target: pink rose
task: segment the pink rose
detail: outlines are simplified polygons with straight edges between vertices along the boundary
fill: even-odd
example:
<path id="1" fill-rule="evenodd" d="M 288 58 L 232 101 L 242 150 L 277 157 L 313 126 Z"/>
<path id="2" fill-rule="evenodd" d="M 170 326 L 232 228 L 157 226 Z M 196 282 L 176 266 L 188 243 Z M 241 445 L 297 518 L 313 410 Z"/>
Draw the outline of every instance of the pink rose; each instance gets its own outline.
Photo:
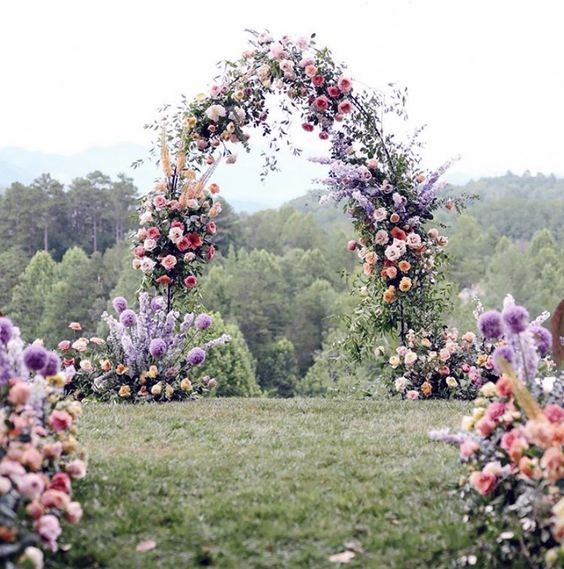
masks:
<path id="1" fill-rule="evenodd" d="M 302 126 L 303 130 L 307 132 L 312 132 L 314 129 L 314 125 L 310 123 L 303 123 Z"/>
<path id="2" fill-rule="evenodd" d="M 81 324 L 78 322 L 71 322 L 68 327 L 72 330 L 74 331 L 78 331 L 82 330 Z"/>
<path id="3" fill-rule="evenodd" d="M 25 405 L 31 395 L 31 387 L 28 383 L 21 381 L 17 381 L 10 389 L 8 397 L 9 404 L 16 406 L 21 405 Z"/>
<path id="4" fill-rule="evenodd" d="M 177 264 L 177 260 L 175 256 L 173 255 L 167 255 L 161 260 L 161 264 L 166 270 L 170 270 L 174 268 Z"/>
<path id="5" fill-rule="evenodd" d="M 503 434 L 501 438 L 500 445 L 505 451 L 509 451 L 513 443 L 517 438 L 521 436 L 521 430 L 516 428 L 515 428 L 510 431 Z"/>
<path id="6" fill-rule="evenodd" d="M 545 415 L 551 423 L 560 423 L 564 421 L 564 408 L 563 408 L 557 404 L 549 404 L 544 410 Z"/>
<path id="7" fill-rule="evenodd" d="M 157 239 L 160 235 L 161 233 L 158 227 L 151 227 L 147 229 L 147 237 L 151 239 Z"/>
<path id="8" fill-rule="evenodd" d="M 461 443 L 460 448 L 460 456 L 463 458 L 467 458 L 471 456 L 480 448 L 478 444 L 474 441 L 470 440 L 466 440 Z"/>
<path id="9" fill-rule="evenodd" d="M 207 250 L 206 256 L 208 261 L 212 261 L 215 256 L 216 250 L 214 246 L 212 245 L 210 245 Z"/>
<path id="10" fill-rule="evenodd" d="M 176 245 L 179 251 L 183 252 L 189 249 L 190 247 L 190 242 L 187 236 L 185 236 L 177 242 Z"/>
<path id="11" fill-rule="evenodd" d="M 348 78 L 344 77 L 340 77 L 337 83 L 338 86 L 341 91 L 346 93 L 351 91 L 352 89 L 352 81 Z"/>
<path id="12" fill-rule="evenodd" d="M 470 482 L 477 492 L 484 496 L 488 495 L 490 493 L 494 490 L 497 482 L 497 477 L 493 473 L 484 471 L 476 471 L 471 474 L 469 478 Z"/>
<path id="13" fill-rule="evenodd" d="M 64 411 L 56 410 L 51 413 L 49 420 L 49 424 L 55 431 L 59 432 L 68 429 L 72 424 L 72 418 L 68 412 Z"/>
<path id="14" fill-rule="evenodd" d="M 40 469 L 43 462 L 43 456 L 39 450 L 34 447 L 30 446 L 22 454 L 20 459 L 22 463 L 30 469 L 36 471 Z"/>
<path id="15" fill-rule="evenodd" d="M 494 422 L 488 417 L 484 415 L 476 424 L 476 430 L 481 436 L 485 437 L 489 437 L 494 430 L 496 426 Z"/>
<path id="16" fill-rule="evenodd" d="M 153 201 L 153 205 L 154 205 L 156 209 L 161 209 L 166 206 L 167 201 L 164 195 L 160 194 L 159 194 L 154 197 Z"/>
<path id="17" fill-rule="evenodd" d="M 317 111 L 322 111 L 322 112 L 327 110 L 329 106 L 329 100 L 323 95 L 321 95 L 314 100 L 313 104 Z"/>
<path id="18" fill-rule="evenodd" d="M 65 468 L 66 472 L 74 479 L 82 479 L 86 474 L 86 465 L 82 460 L 76 459 L 67 464 Z"/>
<path id="19" fill-rule="evenodd" d="M 486 412 L 486 416 L 490 418 L 493 421 L 497 421 L 504 414 L 506 410 L 506 406 L 504 403 L 497 401 L 491 403 Z"/>
<path id="20" fill-rule="evenodd" d="M 555 483 L 564 478 L 564 453 L 561 448 L 554 446 L 546 450 L 541 459 L 541 467 L 546 470 L 547 477 L 550 481 Z"/>
<path id="21" fill-rule="evenodd" d="M 70 494 L 71 488 L 71 483 L 70 478 L 68 474 L 64 472 L 57 472 L 52 478 L 49 484 L 48 488 L 51 490 L 55 490 Z"/>
<path id="22" fill-rule="evenodd" d="M 0 475 L 5 476 L 12 477 L 24 475 L 26 472 L 24 467 L 17 461 L 4 458 L 0 463 Z"/>
<path id="23" fill-rule="evenodd" d="M 356 250 L 358 244 L 356 240 L 349 240 L 347 244 L 347 250 L 351 251 L 351 252 Z"/>
<path id="24" fill-rule="evenodd" d="M 36 500 L 44 490 L 45 486 L 42 476 L 34 473 L 30 473 L 22 476 L 17 479 L 17 483 L 18 491 L 26 498 L 30 500 Z"/>
<path id="25" fill-rule="evenodd" d="M 352 110 L 352 106 L 351 102 L 347 100 L 344 100 L 339 103 L 338 108 L 339 113 L 346 114 L 350 113 Z"/>
<path id="26" fill-rule="evenodd" d="M 314 86 L 319 87 L 323 86 L 325 82 L 325 78 L 321 75 L 317 74 L 312 79 Z"/>
<path id="27" fill-rule="evenodd" d="M 62 531 L 57 517 L 51 514 L 49 514 L 41 517 L 37 520 L 34 526 L 35 530 L 42 540 L 45 545 L 54 553 L 57 549 L 57 540 Z"/>
<path id="28" fill-rule="evenodd" d="M 139 241 L 144 241 L 147 237 L 147 230 L 144 228 L 140 228 L 137 232 L 136 236 Z"/>
<path id="29" fill-rule="evenodd" d="M 186 288 L 191 289 L 197 286 L 198 281 L 196 276 L 192 275 L 188 275 L 183 281 Z"/>
<path id="30" fill-rule="evenodd" d="M 45 513 L 45 509 L 39 501 L 35 500 L 31 502 L 26 506 L 26 512 L 28 516 L 34 520 L 36 520 L 41 517 Z"/>
<path id="31" fill-rule="evenodd" d="M 133 251 L 135 256 L 139 258 L 140 258 L 144 257 L 145 253 L 145 248 L 141 245 L 137 246 L 136 246 Z"/>
<path id="32" fill-rule="evenodd" d="M 406 398 L 410 400 L 415 400 L 419 399 L 419 392 L 415 390 L 408 390 L 406 394 Z"/>
<path id="33" fill-rule="evenodd" d="M 58 458 L 62 455 L 63 446 L 61 442 L 57 441 L 57 442 L 44 445 L 43 449 L 43 453 L 46 458 L 51 459 Z"/>
<path id="34" fill-rule="evenodd" d="M 49 489 L 50 490 L 45 491 L 41 497 L 41 504 L 47 508 L 55 508 L 61 510 L 65 510 L 68 505 L 70 501 L 68 494 L 62 491 Z"/>
<path id="35" fill-rule="evenodd" d="M 211 221 L 207 224 L 206 228 L 207 232 L 212 235 L 216 233 L 217 229 L 215 222 Z"/>
<path id="36" fill-rule="evenodd" d="M 65 514 L 65 518 L 69 523 L 74 524 L 78 523 L 81 519 L 83 515 L 83 511 L 80 503 L 75 501 L 70 503 L 67 508 Z"/>
<path id="37" fill-rule="evenodd" d="M 313 79 L 313 78 L 317 73 L 317 68 L 314 64 L 310 64 L 306 66 L 305 67 L 305 73 L 308 78 Z"/>
<path id="38" fill-rule="evenodd" d="M 327 92 L 330 97 L 333 98 L 338 98 L 341 94 L 341 92 L 339 88 L 335 86 L 332 85 L 327 88 Z"/>
<path id="39" fill-rule="evenodd" d="M 64 341 L 59 342 L 58 347 L 57 345 L 58 350 L 62 351 L 66 351 L 70 349 L 71 343 L 71 342 L 67 340 L 62 340 Z"/>

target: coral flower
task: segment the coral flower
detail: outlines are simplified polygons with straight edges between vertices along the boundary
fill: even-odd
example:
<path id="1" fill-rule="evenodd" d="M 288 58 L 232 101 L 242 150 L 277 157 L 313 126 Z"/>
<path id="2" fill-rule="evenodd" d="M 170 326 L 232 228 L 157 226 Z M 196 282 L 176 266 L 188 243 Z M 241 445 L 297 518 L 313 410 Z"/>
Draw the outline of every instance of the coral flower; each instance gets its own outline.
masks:
<path id="1" fill-rule="evenodd" d="M 395 287 L 391 286 L 383 293 L 383 298 L 384 302 L 389 303 L 393 302 L 395 298 Z"/>
<path id="2" fill-rule="evenodd" d="M 408 261 L 404 260 L 403 260 L 399 262 L 398 266 L 400 270 L 400 271 L 404 272 L 404 273 L 409 271 L 411 269 L 411 265 Z"/>
<path id="3" fill-rule="evenodd" d="M 495 488 L 497 481 L 497 477 L 493 473 L 485 471 L 474 471 L 470 476 L 470 482 L 477 492 L 484 496 L 490 494 Z"/>
<path id="4" fill-rule="evenodd" d="M 399 287 L 402 292 L 406 292 L 410 290 L 412 286 L 412 282 L 410 278 L 408 277 L 403 277 L 399 283 Z"/>

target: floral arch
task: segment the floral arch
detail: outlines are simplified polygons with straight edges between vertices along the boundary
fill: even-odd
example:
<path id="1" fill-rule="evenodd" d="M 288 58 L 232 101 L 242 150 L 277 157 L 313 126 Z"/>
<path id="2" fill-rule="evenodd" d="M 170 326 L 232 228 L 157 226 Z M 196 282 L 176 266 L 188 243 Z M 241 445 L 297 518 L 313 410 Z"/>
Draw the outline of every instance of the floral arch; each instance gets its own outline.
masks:
<path id="1" fill-rule="evenodd" d="M 362 299 L 350 320 L 349 350 L 359 357 L 373 344 L 372 339 L 383 332 L 397 332 L 403 341 L 412 325 L 427 325 L 434 322 L 447 304 L 441 269 L 446 259 L 443 249 L 448 240 L 436 229 L 425 226 L 438 207 L 459 205 L 453 201 L 438 197 L 439 179 L 446 166 L 435 172 L 422 172 L 418 152 L 417 134 L 406 142 L 383 130 L 384 118 L 393 115 L 405 118 L 405 92 L 393 88 L 386 94 L 369 89 L 358 90 L 343 66 L 335 62 L 330 51 L 315 45 L 315 38 L 292 40 L 288 36 L 276 41 L 267 33 L 252 32 L 248 48 L 238 60 L 222 62 L 222 72 L 207 95 L 201 94 L 191 101 L 184 98 L 176 109 L 165 108 L 165 129 L 162 118 L 149 127 L 157 131 L 163 129 L 161 144 L 152 151 L 160 150 L 160 163 L 165 175 L 141 206 L 140 215 L 141 228 L 137 234 L 134 265 L 145 273 L 145 284 L 166 290 L 170 306 L 173 298 L 196 287 L 203 266 L 214 258 L 213 236 L 217 229 L 214 219 L 221 211 L 221 203 L 213 200 L 220 188 L 208 181 L 221 158 L 227 163 L 235 163 L 234 150 L 238 145 L 248 149 L 250 144 L 249 127 L 259 128 L 270 143 L 273 156 L 283 140 L 290 144 L 288 131 L 291 121 L 299 117 L 303 129 L 331 143 L 329 156 L 319 161 L 328 165 L 328 177 L 323 181 L 328 190 L 321 200 L 341 203 L 352 219 L 357 238 L 346 245 L 362 259 L 362 274 L 355 278 L 353 286 Z M 285 117 L 276 123 L 271 121 L 267 101 L 273 98 Z M 264 173 L 277 167 L 275 158 L 267 155 Z"/>

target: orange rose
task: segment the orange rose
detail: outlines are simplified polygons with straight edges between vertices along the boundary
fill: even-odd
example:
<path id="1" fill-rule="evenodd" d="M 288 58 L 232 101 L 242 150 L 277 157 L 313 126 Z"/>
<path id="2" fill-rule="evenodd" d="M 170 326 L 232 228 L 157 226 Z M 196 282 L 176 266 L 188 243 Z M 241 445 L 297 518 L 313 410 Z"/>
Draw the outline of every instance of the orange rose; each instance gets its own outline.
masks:
<path id="1" fill-rule="evenodd" d="M 412 282 L 410 278 L 408 277 L 403 277 L 400 282 L 399 287 L 402 292 L 406 292 L 410 290 L 412 286 Z"/>
<path id="2" fill-rule="evenodd" d="M 383 293 L 383 298 L 384 302 L 389 303 L 393 302 L 395 298 L 395 287 L 391 286 Z"/>
<path id="3" fill-rule="evenodd" d="M 429 396 L 432 392 L 432 386 L 429 382 L 425 381 L 421 386 L 421 392 L 424 394 L 422 395 Z"/>
<path id="4" fill-rule="evenodd" d="M 403 272 L 408 272 L 410 269 L 411 268 L 411 264 L 407 261 L 405 260 L 403 260 L 399 262 L 399 269 Z"/>

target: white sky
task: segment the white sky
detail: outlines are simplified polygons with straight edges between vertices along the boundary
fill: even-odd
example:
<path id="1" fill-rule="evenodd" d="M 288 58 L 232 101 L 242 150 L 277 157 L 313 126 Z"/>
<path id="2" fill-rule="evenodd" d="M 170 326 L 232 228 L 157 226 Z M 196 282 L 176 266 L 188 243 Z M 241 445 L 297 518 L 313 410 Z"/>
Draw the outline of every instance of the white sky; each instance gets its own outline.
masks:
<path id="1" fill-rule="evenodd" d="M 458 153 L 463 157 L 456 170 L 482 173 L 525 170 L 564 173 L 563 151 L 564 115 L 564 2 L 545 0 L 367 0 L 319 1 L 216 0 L 203 2 L 174 0 L 137 1 L 121 0 L 0 0 L 0 147 L 15 146 L 55 153 L 72 153 L 94 146 L 103 146 L 126 141 L 147 143 L 142 125 L 156 116 L 156 107 L 163 102 L 176 103 L 181 93 L 194 94 L 205 89 L 214 74 L 215 61 L 239 55 L 245 43 L 244 29 L 250 27 L 297 36 L 317 32 L 319 45 L 328 44 L 337 59 L 347 63 L 352 77 L 377 88 L 393 81 L 410 87 L 409 108 L 414 119 L 429 125 L 426 135 L 430 167 Z"/>

